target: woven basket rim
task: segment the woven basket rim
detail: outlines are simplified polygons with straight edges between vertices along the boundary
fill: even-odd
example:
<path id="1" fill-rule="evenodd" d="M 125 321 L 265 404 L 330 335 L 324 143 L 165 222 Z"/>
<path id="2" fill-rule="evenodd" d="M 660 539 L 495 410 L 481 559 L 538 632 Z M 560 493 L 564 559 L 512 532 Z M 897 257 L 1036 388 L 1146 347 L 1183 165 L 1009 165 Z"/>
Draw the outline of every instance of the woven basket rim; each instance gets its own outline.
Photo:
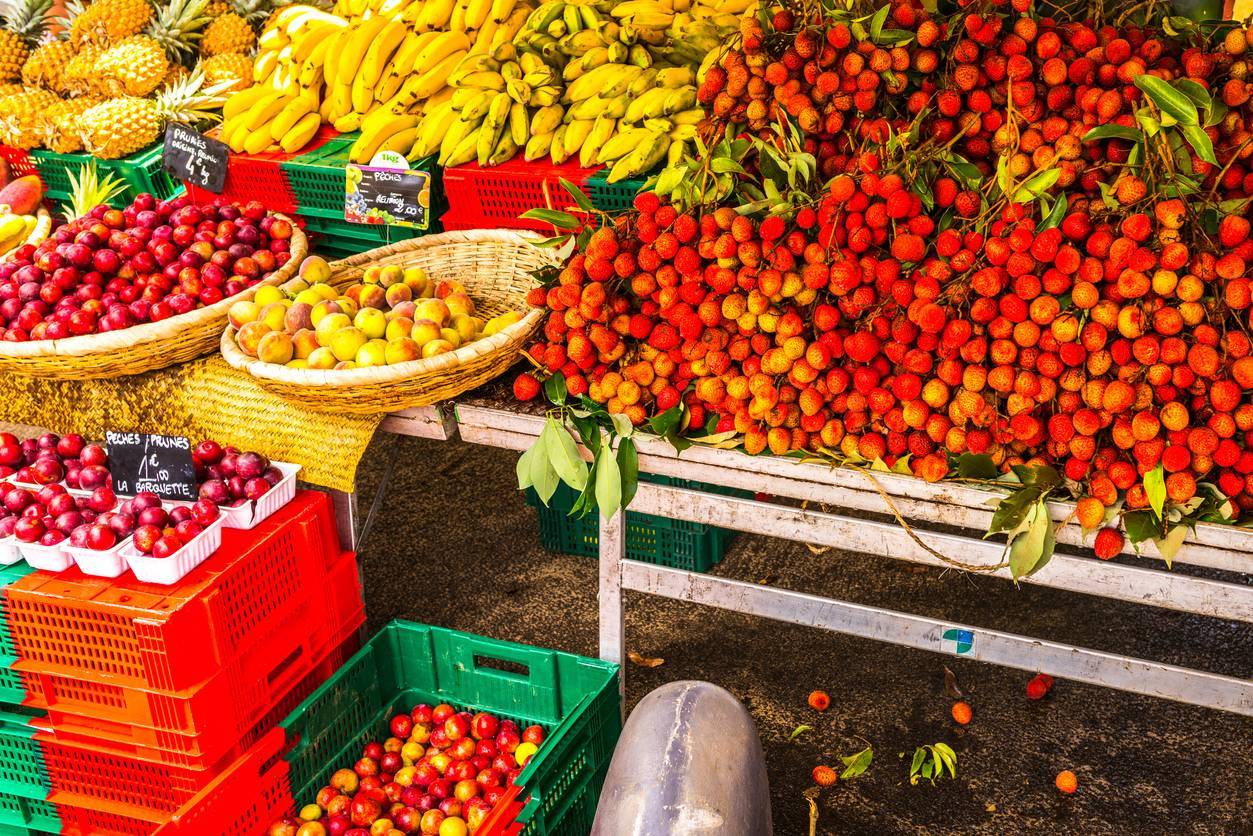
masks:
<path id="1" fill-rule="evenodd" d="M 87 335 L 74 336 L 56 340 L 32 340 L 24 342 L 12 342 L 0 341 L 0 358 L 25 359 L 84 356 L 129 349 L 139 345 L 157 342 L 177 336 L 180 332 L 204 322 L 225 317 L 230 306 L 263 286 L 280 284 L 292 276 L 308 253 L 307 237 L 296 221 L 281 213 L 274 213 L 274 217 L 287 221 L 292 227 L 291 259 L 268 278 L 214 304 L 171 317 L 156 323 L 149 322 L 116 331 Z"/>
<path id="2" fill-rule="evenodd" d="M 261 380 L 284 384 L 329 389 L 389 384 L 418 378 L 430 373 L 452 370 L 476 358 L 490 354 L 522 341 L 535 330 L 544 313 L 541 309 L 531 309 L 520 319 L 489 337 L 465 344 L 451 352 L 392 365 L 338 370 L 290 368 L 284 365 L 265 363 L 242 352 L 235 339 L 236 329 L 229 325 L 221 337 L 221 353 L 228 364 Z M 384 256 L 445 245 L 484 243 L 512 243 L 533 247 L 539 236 L 529 236 L 513 229 L 452 231 L 419 237 L 369 251 L 331 263 L 332 273 L 370 263 Z"/>

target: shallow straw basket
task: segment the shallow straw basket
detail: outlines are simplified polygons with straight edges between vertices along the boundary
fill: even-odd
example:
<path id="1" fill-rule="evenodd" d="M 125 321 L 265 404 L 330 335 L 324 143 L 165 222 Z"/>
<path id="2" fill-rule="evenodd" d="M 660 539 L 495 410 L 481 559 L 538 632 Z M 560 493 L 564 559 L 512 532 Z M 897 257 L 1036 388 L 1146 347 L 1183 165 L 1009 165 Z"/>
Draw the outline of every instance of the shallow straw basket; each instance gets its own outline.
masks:
<path id="1" fill-rule="evenodd" d="M 280 284 L 294 275 L 307 253 L 307 238 L 293 220 L 277 215 L 292 224 L 289 261 L 267 279 L 240 293 L 211 305 L 157 322 L 141 324 L 117 331 L 52 340 L 20 342 L 0 342 L 0 372 L 10 372 L 35 377 L 74 380 L 112 378 L 138 374 L 186 362 L 213 351 L 227 322 L 227 310 L 235 302 L 251 299 L 258 286 Z"/>
<path id="2" fill-rule="evenodd" d="M 221 338 L 221 352 L 231 366 L 250 372 L 262 387 L 312 410 L 359 414 L 374 414 L 430 404 L 457 396 L 506 372 L 542 320 L 542 311 L 528 307 L 524 296 L 537 283 L 531 272 L 560 262 L 552 249 L 535 247 L 526 237 L 510 230 L 467 230 L 424 236 L 377 249 L 333 263 L 330 283 L 340 289 L 361 280 L 365 268 L 374 264 L 422 268 L 432 281 L 456 280 L 462 283 L 475 303 L 477 315 L 485 319 L 511 311 L 528 311 L 521 320 L 490 336 L 434 357 L 385 366 L 338 370 L 293 369 L 283 365 L 264 363 L 244 354 L 235 342 L 235 328 L 228 328 Z"/>

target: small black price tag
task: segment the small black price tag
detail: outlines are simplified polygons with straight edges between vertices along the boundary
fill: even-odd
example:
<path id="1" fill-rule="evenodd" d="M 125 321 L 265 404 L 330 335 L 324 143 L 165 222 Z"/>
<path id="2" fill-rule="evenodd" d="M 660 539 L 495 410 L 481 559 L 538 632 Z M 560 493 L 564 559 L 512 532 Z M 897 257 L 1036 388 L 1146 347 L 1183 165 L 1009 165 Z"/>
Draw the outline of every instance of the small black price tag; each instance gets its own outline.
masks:
<path id="1" fill-rule="evenodd" d="M 166 129 L 163 150 L 163 168 L 180 180 L 219 195 L 224 188 L 229 156 L 229 147 L 222 142 L 206 137 L 188 126 L 172 122 Z"/>
<path id="2" fill-rule="evenodd" d="M 147 491 L 169 499 L 193 501 L 199 497 L 190 440 L 184 437 L 108 431 L 106 435 L 106 445 L 115 494 L 128 496 Z"/>
<path id="3" fill-rule="evenodd" d="M 426 230 L 430 225 L 429 211 L 431 196 L 431 181 L 429 172 L 376 166 L 361 166 L 349 164 L 346 171 L 345 217 L 348 222 L 364 224 L 403 226 Z"/>

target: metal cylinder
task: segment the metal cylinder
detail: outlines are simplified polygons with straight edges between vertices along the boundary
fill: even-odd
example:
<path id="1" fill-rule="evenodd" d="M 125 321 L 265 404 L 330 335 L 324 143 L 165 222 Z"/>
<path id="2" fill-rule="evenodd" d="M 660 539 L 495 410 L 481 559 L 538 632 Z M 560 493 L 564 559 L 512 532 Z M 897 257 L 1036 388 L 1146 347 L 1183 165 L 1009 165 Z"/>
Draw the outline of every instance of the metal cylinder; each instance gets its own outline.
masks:
<path id="1" fill-rule="evenodd" d="M 592 831 L 593 836 L 771 836 L 772 831 L 768 782 L 761 746 L 751 717 L 739 701 L 725 689 L 703 681 L 682 681 L 667 684 L 646 695 L 631 713 L 613 756 L 600 798 Z"/>

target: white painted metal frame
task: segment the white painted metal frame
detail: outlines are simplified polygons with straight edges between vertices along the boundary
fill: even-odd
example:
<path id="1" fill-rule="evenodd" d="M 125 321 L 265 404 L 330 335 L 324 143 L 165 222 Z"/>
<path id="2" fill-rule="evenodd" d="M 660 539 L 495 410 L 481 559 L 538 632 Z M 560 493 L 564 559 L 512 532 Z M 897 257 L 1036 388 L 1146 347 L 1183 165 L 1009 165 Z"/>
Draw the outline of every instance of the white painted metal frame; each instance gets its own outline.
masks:
<path id="1" fill-rule="evenodd" d="M 623 663 L 623 590 L 639 591 L 959 656 L 1253 716 L 1253 682 L 1246 680 L 781 589 L 627 560 L 622 519 L 601 520 L 599 601 L 601 657 Z M 897 523 L 856 518 L 810 508 L 812 504 L 880 514 L 888 512 L 875 485 L 861 472 L 773 457 L 754 457 L 734 451 L 695 446 L 679 455 L 661 438 L 638 437 L 641 471 L 764 493 L 783 500 L 804 500 L 805 506 L 751 500 L 641 482 L 631 510 L 937 566 L 944 564 L 916 543 Z M 1028 583 L 1246 623 L 1253 622 L 1253 531 L 1213 525 L 1199 525 L 1174 561 L 1238 574 L 1235 580 L 1225 581 L 1167 570 L 1151 547 L 1139 561 L 1113 563 L 1065 552 L 1083 543 L 1079 526 L 1066 525 L 1058 535 L 1059 554 Z M 998 497 L 985 490 L 956 484 L 930 484 L 903 475 L 875 473 L 879 483 L 929 547 L 968 563 L 994 565 L 1001 560 L 1003 545 L 982 539 Z M 458 433 L 467 441 L 518 450 L 529 448 L 543 426 L 543 418 L 464 402 L 457 407 Z M 1059 502 L 1049 507 L 1054 520 L 1067 520 L 1074 506 Z M 937 525 L 967 533 L 932 530 Z"/>

